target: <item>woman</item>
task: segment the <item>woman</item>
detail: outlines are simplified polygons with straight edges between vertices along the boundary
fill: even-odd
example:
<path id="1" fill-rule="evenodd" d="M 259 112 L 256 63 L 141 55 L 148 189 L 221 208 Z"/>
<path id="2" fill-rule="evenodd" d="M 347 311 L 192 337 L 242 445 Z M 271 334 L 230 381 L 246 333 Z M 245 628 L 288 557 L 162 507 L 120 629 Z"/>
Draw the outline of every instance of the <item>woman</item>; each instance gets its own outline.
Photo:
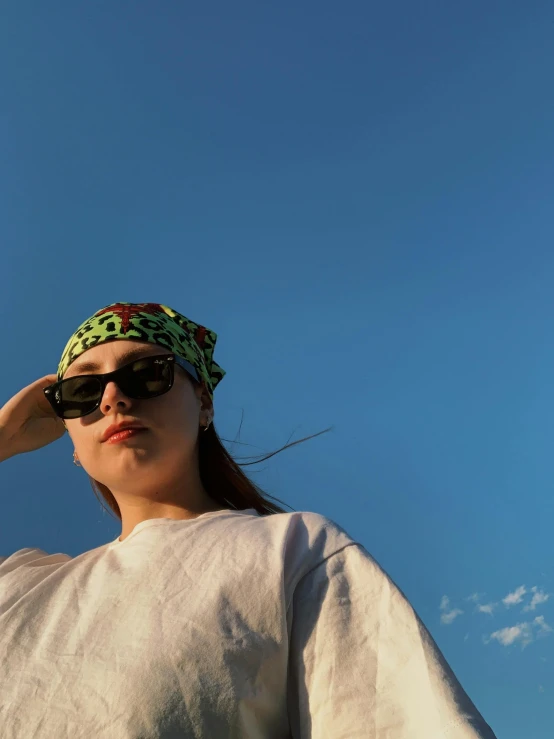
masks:
<path id="1" fill-rule="evenodd" d="M 432 639 L 406 599 L 364 548 L 331 520 L 312 512 L 287 512 L 265 499 L 224 450 L 213 427 L 213 392 L 225 373 L 212 358 L 217 335 L 164 305 L 119 303 L 108 306 L 83 323 L 69 340 L 56 373 L 23 389 L 0 410 L 0 447 L 3 459 L 41 447 L 69 432 L 75 457 L 121 521 L 121 537 L 75 558 L 28 547 L 0 560 L 0 722 L 2 739 L 51 739 L 55 737 L 123 739 L 211 737 L 346 739 L 494 739 L 494 735 L 463 690 Z"/>

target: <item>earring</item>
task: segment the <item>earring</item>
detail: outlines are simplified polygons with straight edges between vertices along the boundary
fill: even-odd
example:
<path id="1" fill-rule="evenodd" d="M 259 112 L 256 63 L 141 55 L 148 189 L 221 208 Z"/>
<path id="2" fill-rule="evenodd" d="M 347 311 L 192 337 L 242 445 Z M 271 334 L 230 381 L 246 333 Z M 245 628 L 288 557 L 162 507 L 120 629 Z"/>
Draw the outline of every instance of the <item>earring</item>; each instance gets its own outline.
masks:
<path id="1" fill-rule="evenodd" d="M 82 466 L 78 459 L 76 455 L 76 451 L 74 451 L 73 454 L 73 461 L 76 466 Z"/>
<path id="2" fill-rule="evenodd" d="M 211 419 L 210 419 L 209 415 L 205 417 L 205 419 L 206 425 L 204 426 L 201 425 L 200 428 L 201 428 L 203 432 L 207 431 L 211 423 Z M 202 405 L 200 409 L 201 411 L 205 410 L 203 406 Z"/>

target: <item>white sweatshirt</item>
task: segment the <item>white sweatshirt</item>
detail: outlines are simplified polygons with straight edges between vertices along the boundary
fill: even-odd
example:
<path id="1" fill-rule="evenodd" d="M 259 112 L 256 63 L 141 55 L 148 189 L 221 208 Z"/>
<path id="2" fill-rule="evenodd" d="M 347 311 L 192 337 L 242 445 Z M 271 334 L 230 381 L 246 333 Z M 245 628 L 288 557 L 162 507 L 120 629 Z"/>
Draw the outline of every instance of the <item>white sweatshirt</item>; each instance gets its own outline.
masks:
<path id="1" fill-rule="evenodd" d="M 412 607 L 367 551 L 334 522 L 316 513 L 298 512 L 261 516 L 251 510 L 210 512 L 191 520 L 151 519 L 139 523 L 122 543 L 119 539 L 75 557 L 28 547 L 0 560 L 0 736 L 4 739 L 496 739 L 464 691 Z"/>

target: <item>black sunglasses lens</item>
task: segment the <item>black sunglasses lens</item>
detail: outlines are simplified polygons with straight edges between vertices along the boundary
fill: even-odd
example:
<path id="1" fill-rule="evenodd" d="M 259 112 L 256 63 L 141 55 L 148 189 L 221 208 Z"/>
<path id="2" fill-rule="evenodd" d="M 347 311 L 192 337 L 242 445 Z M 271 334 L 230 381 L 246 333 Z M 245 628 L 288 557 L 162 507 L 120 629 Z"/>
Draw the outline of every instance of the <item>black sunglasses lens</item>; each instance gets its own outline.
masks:
<path id="1" fill-rule="evenodd" d="M 88 377 L 79 377 L 71 378 L 61 383 L 59 393 L 60 393 L 59 404 L 62 410 L 64 418 L 68 419 L 77 418 L 86 415 L 94 410 L 98 405 L 101 398 L 102 389 L 102 385 L 100 381 L 90 376 Z"/>
<path id="2" fill-rule="evenodd" d="M 171 384 L 171 368 L 169 362 L 155 357 L 140 359 L 121 369 L 117 382 L 120 388 L 128 397 L 136 399 L 145 399 L 155 397 L 169 391 Z"/>

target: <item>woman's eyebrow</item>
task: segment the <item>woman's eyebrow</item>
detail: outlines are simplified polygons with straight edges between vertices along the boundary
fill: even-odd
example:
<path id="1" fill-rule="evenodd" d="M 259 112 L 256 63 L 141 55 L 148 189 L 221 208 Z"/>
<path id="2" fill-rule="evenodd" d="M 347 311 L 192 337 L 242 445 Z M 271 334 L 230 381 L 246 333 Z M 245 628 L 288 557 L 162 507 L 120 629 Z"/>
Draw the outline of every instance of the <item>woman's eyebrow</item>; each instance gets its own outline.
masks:
<path id="1" fill-rule="evenodd" d="M 140 358 L 150 356 L 158 356 L 144 349 L 137 348 L 128 351 L 119 357 L 117 361 L 117 366 L 119 367 L 126 363 L 129 359 Z M 71 366 L 71 369 L 79 374 L 98 370 L 101 366 L 96 362 L 90 361 L 86 361 Z"/>

